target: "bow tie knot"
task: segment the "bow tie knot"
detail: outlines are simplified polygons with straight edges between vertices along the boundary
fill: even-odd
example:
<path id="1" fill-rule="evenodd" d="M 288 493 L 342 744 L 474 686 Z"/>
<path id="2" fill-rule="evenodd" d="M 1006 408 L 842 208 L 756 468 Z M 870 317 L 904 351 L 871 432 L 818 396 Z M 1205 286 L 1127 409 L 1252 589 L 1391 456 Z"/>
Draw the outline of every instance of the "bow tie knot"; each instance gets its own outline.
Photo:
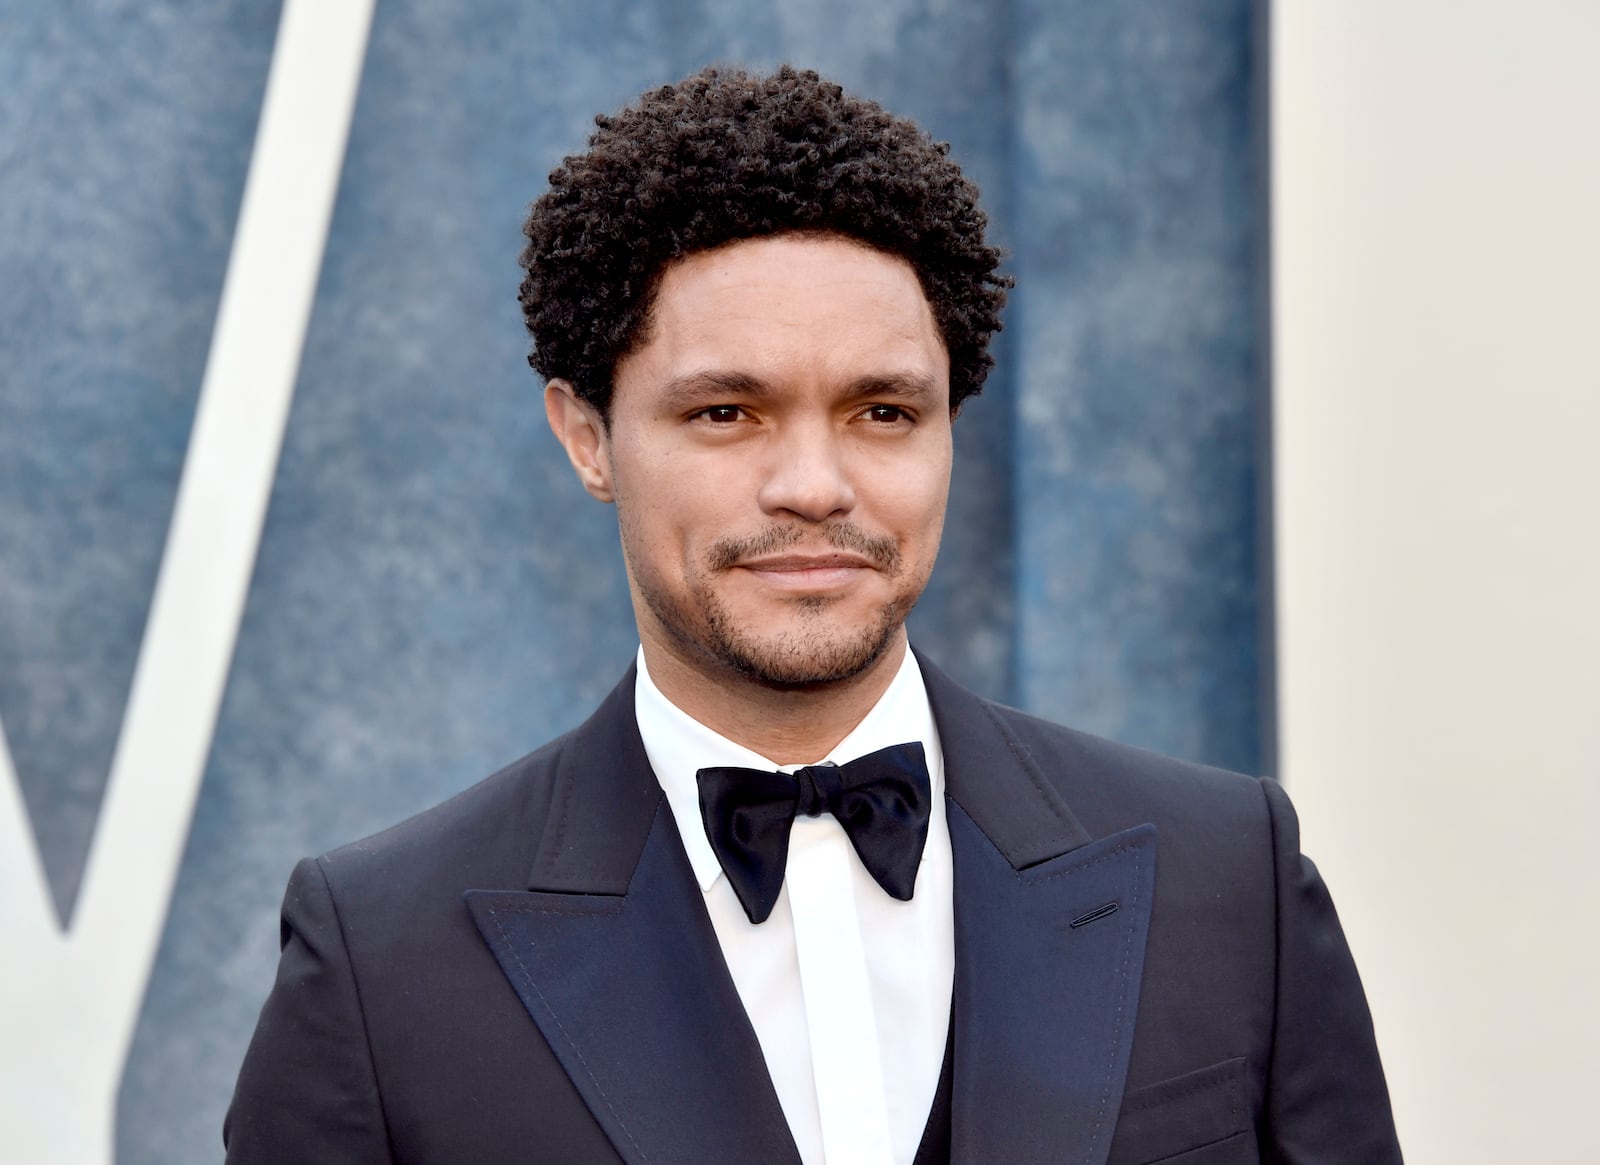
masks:
<path id="1" fill-rule="evenodd" d="M 865 868 L 888 894 L 902 901 L 911 899 L 928 828 L 932 790 L 920 741 L 885 748 L 842 765 L 826 764 L 807 766 L 790 773 L 734 767 L 705 768 L 697 773 L 702 814 L 709 843 L 752 923 L 762 923 L 770 914 L 782 888 L 792 824 L 796 816 L 816 817 L 830 812 L 845 831 Z"/>
<path id="2" fill-rule="evenodd" d="M 838 766 L 830 764 L 803 767 L 792 774 L 797 783 L 796 816 L 818 817 L 838 804 L 843 788 Z"/>

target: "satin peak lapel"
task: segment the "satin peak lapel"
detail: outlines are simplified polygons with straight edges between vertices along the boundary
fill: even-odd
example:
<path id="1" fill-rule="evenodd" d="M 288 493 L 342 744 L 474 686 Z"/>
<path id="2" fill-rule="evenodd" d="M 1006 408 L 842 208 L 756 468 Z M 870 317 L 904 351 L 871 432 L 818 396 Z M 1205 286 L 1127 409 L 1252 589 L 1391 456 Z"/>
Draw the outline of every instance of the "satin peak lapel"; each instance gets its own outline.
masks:
<path id="1" fill-rule="evenodd" d="M 953 863 L 956 962 L 953 1019 L 952 1161 L 959 1165 L 1044 1162 L 1101 1165 L 1107 1158 L 1122 1098 L 1135 1024 L 1155 881 L 1156 830 L 1146 824 L 1096 840 L 1083 826 L 1061 794 L 1065 775 L 1091 780 L 1093 775 L 1048 773 L 995 707 L 972 696 L 919 656 L 943 745 Z"/>
<path id="2" fill-rule="evenodd" d="M 637 735 L 631 670 L 612 695 L 573 738 L 557 764 L 550 816 L 534 860 L 529 891 L 468 890 L 466 899 L 480 932 L 533 1020 L 621 1158 L 631 1163 L 769 1162 L 798 1165 L 799 1159 L 757 1041 L 725 964 L 673 820 Z"/>
<path id="3" fill-rule="evenodd" d="M 1041 1162 L 1098 1165 L 1106 1160 L 1120 1106 L 1134 1028 L 1154 881 L 1155 827 L 1139 826 L 1018 872 L 984 836 L 959 806 L 950 806 L 950 828 L 956 867 L 955 1075 L 952 1102 L 952 1160 L 960 1165 Z"/>
<path id="4" fill-rule="evenodd" d="M 627 896 L 469 891 L 466 898 L 481 932 L 528 1011 L 622 1159 L 638 1163 L 734 1161 L 795 1162 L 799 1159 L 754 1035 L 711 935 L 703 906 L 664 802 Z"/>

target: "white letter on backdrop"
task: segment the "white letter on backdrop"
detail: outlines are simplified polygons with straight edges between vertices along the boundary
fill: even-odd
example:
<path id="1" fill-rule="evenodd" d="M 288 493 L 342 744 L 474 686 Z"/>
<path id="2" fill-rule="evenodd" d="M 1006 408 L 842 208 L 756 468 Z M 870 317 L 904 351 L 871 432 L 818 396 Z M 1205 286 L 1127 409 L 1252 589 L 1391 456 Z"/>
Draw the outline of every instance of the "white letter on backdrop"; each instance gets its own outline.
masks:
<path id="1" fill-rule="evenodd" d="M 319 272 L 371 21 L 373 0 L 287 0 L 283 7 L 258 129 L 190 441 L 147 623 L 74 915 L 65 930 L 59 927 L 4 735 L 0 732 L 0 1021 L 0 1120 L 7 1159 L 37 1165 L 110 1165 L 114 1154 L 116 1097 L 186 842 L 254 564 Z"/>

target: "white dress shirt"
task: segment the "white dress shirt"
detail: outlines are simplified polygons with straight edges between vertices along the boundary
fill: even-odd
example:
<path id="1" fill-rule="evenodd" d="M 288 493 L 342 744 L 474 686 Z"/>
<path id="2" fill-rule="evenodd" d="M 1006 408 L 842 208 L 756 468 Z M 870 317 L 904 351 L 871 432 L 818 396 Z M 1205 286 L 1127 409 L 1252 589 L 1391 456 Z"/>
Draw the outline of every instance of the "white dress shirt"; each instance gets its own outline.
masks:
<path id="1" fill-rule="evenodd" d="M 729 971 L 758 1038 L 783 1112 L 805 1165 L 910 1165 L 919 1145 L 938 1083 L 948 1030 L 954 963 L 950 843 L 944 805 L 943 757 L 920 671 L 909 649 L 889 689 L 855 729 L 829 753 L 808 763 L 845 763 L 895 743 L 922 742 L 931 780 L 933 813 L 912 900 L 903 903 L 886 894 L 861 864 L 843 829 L 831 815 L 797 818 L 792 829 L 785 885 L 769 918 L 763 925 L 750 924 L 707 839 L 699 807 L 696 773 L 702 767 L 735 766 L 793 771 L 801 765 L 779 766 L 702 725 L 672 704 L 652 682 L 641 648 L 638 659 L 635 710 L 645 749 L 674 816 Z"/>

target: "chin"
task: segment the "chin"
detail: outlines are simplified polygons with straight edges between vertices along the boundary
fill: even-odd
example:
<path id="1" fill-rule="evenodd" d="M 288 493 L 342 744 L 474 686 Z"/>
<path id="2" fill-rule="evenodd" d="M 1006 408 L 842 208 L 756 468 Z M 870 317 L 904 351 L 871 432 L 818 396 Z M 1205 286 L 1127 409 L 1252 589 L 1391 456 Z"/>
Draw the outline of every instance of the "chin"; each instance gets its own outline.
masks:
<path id="1" fill-rule="evenodd" d="M 707 587 L 680 594 L 638 578 L 636 588 L 651 621 L 675 643 L 684 659 L 698 659 L 703 670 L 736 676 L 774 690 L 801 692 L 846 683 L 872 670 L 896 642 L 917 595 L 866 596 L 794 596 L 775 603 L 768 598 L 752 603 L 747 596 L 729 596 Z"/>
<path id="2" fill-rule="evenodd" d="M 878 620 L 851 630 L 833 626 L 801 626 L 764 637 L 733 629 L 714 618 L 710 620 L 702 647 L 739 675 L 771 688 L 781 690 L 809 690 L 848 682 L 873 669 L 896 641 L 903 625 L 904 612 L 895 606 L 884 610 Z"/>

